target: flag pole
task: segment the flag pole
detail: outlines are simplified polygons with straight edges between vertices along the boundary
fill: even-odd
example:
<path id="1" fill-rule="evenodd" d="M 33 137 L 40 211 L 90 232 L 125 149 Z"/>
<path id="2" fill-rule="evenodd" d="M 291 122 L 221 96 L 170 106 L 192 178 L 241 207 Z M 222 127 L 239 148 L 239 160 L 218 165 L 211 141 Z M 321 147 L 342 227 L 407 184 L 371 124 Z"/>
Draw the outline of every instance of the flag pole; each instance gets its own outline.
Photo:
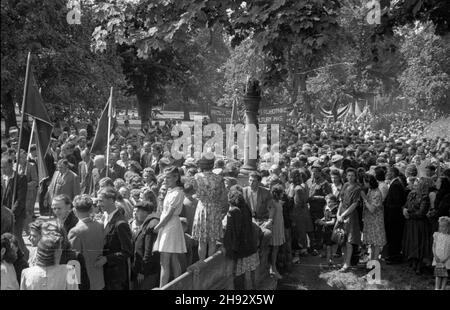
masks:
<path id="1" fill-rule="evenodd" d="M 31 56 L 31 52 L 29 52 L 27 58 L 27 62 L 25 78 L 24 89 L 22 105 L 21 112 L 21 121 L 19 134 L 18 149 L 16 156 L 16 169 L 14 173 L 13 195 L 12 196 L 12 203 L 13 205 L 16 197 L 17 182 L 18 176 L 18 168 L 20 156 L 20 152 L 22 140 L 23 131 L 24 115 L 24 109 L 28 91 L 29 75 L 30 64 Z"/>
<path id="2" fill-rule="evenodd" d="M 31 148 L 35 131 L 36 126 L 36 122 L 34 117 L 33 119 L 32 129 L 31 131 L 29 144 L 28 148 L 27 157 L 27 161 L 25 170 L 25 174 L 27 174 L 28 166 L 28 157 L 31 151 Z"/>
<path id="3" fill-rule="evenodd" d="M 113 93 L 113 87 L 111 87 L 110 94 L 108 112 L 108 128 L 107 141 L 106 160 L 106 177 L 110 176 L 109 175 L 109 163 L 110 143 L 111 127 L 112 109 L 113 101 L 112 97 Z"/>
<path id="4" fill-rule="evenodd" d="M 34 117 L 33 116 L 33 121 L 32 130 L 30 135 L 30 139 L 28 149 L 27 156 L 29 156 L 30 153 L 35 131 L 36 129 L 36 121 Z M 28 167 L 28 161 L 27 159 L 26 170 L 25 168 L 25 173 L 27 173 Z M 41 94 L 41 92 L 42 88 L 39 88 L 39 94 Z M 28 159 L 28 157 L 26 158 Z"/>

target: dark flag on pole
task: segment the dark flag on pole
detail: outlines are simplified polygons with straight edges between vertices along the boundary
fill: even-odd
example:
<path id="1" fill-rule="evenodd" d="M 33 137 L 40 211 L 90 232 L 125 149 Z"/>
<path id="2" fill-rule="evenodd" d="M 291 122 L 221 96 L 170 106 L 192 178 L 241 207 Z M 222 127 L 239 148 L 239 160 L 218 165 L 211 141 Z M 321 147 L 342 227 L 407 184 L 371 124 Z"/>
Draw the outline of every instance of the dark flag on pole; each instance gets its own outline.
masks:
<path id="1" fill-rule="evenodd" d="M 111 96 L 110 96 L 98 122 L 97 127 L 96 133 L 94 138 L 90 152 L 93 154 L 105 154 L 107 146 L 108 138 L 108 117 L 109 107 L 111 103 Z"/>
<path id="2" fill-rule="evenodd" d="M 33 137 L 30 137 L 30 140 L 34 140 L 36 144 L 38 155 L 38 162 L 39 180 L 48 177 L 48 172 L 44 163 L 44 159 L 50 143 L 53 126 L 43 101 L 31 68 L 30 69 L 30 74 L 24 108 L 24 113 L 25 113 L 34 118 L 34 122 L 33 126 L 35 126 Z"/>
<path id="3" fill-rule="evenodd" d="M 30 81 L 29 79 L 27 94 L 25 103 L 24 112 L 30 116 L 40 120 L 47 123 L 51 125 L 52 123 L 45 107 L 35 79 L 33 73 L 32 69 L 30 69 Z"/>

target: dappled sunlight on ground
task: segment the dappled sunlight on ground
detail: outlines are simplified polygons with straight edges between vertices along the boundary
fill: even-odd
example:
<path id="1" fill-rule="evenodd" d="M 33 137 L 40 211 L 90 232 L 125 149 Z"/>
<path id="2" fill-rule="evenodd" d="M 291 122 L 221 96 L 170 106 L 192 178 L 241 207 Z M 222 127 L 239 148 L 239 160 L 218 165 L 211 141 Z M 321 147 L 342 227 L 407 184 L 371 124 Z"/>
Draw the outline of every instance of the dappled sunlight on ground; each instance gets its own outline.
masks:
<path id="1" fill-rule="evenodd" d="M 283 273 L 283 279 L 278 282 L 278 289 L 281 290 L 430 290 L 434 289 L 434 277 L 431 273 L 427 273 L 420 275 L 416 275 L 413 271 L 408 268 L 407 264 L 395 265 L 391 265 L 381 264 L 381 280 L 379 284 L 372 284 L 368 282 L 366 276 L 369 271 L 361 264 L 356 267 L 351 267 L 347 273 L 338 272 L 339 266 L 329 267 L 325 262 L 326 260 L 319 257 L 309 256 L 307 257 L 302 257 L 300 264 L 294 265 L 291 271 Z M 340 264 L 343 259 L 338 259 L 334 262 Z"/>

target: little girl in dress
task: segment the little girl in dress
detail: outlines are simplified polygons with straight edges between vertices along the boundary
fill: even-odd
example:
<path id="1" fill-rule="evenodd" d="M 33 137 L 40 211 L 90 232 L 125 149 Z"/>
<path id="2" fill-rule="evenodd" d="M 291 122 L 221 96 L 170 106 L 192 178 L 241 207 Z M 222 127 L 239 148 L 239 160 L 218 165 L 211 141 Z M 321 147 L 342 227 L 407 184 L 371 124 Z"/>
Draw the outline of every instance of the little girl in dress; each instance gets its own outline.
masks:
<path id="1" fill-rule="evenodd" d="M 446 285 L 448 276 L 448 271 L 450 268 L 450 217 L 444 216 L 439 218 L 439 231 L 434 233 L 433 236 L 434 241 L 433 244 L 433 253 L 434 255 L 433 266 L 435 266 L 435 275 L 436 279 L 435 286 L 435 290 L 445 290 Z"/>

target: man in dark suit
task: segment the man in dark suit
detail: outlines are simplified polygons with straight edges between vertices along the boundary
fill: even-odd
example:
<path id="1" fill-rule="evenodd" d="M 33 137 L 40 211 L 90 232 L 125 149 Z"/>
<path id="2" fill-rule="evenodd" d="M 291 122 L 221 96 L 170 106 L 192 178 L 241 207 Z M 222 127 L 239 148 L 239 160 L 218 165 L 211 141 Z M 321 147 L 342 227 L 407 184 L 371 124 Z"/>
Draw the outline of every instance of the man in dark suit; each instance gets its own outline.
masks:
<path id="1" fill-rule="evenodd" d="M 135 210 L 136 218 L 143 223 L 137 232 L 133 239 L 134 252 L 132 264 L 133 276 L 133 289 L 148 290 L 158 286 L 159 282 L 160 257 L 158 252 L 153 252 L 153 246 L 158 234 L 154 232 L 154 228 L 159 222 L 159 218 L 156 213 L 156 206 L 153 202 L 144 202 L 136 203 Z"/>
<path id="2" fill-rule="evenodd" d="M 151 144 L 149 142 L 145 142 L 143 145 L 143 152 L 141 156 L 140 157 L 140 164 L 143 169 L 144 169 L 151 166 L 152 160 L 151 148 Z"/>
<path id="3" fill-rule="evenodd" d="M 103 251 L 103 256 L 99 257 L 96 263 L 97 268 L 103 266 L 105 285 L 106 290 L 129 290 L 129 260 L 133 254 L 132 235 L 130 228 L 121 209 L 117 208 L 115 203 L 117 192 L 111 186 L 101 189 L 98 195 L 98 206 L 108 214 L 104 220 L 104 225 L 105 229 L 104 233 L 105 239 Z"/>
<path id="4" fill-rule="evenodd" d="M 67 235 L 71 229 L 78 223 L 78 219 L 72 210 L 72 201 L 66 194 L 60 194 L 62 195 L 55 196 L 52 200 L 51 208 L 55 216 L 60 227 L 64 228 Z"/>
<path id="5" fill-rule="evenodd" d="M 88 194 L 91 192 L 89 192 L 91 188 L 90 183 L 92 180 L 92 172 L 94 168 L 94 163 L 92 159 L 91 158 L 89 149 L 86 149 L 81 152 L 82 161 L 79 164 L 78 170 L 79 172 L 80 182 L 80 186 L 81 194 Z"/>
<path id="6" fill-rule="evenodd" d="M 117 162 L 119 159 L 119 154 L 116 152 L 112 152 L 110 156 L 110 169 L 111 173 L 110 177 L 113 181 L 119 178 L 122 179 L 124 179 L 125 171 L 126 173 L 126 168 L 125 168 L 117 163 Z"/>
<path id="7" fill-rule="evenodd" d="M 1 207 L 1 235 L 3 235 L 3 233 L 9 233 L 13 234 L 14 220 L 14 216 L 11 210 L 5 206 L 3 204 Z"/>
<path id="8" fill-rule="evenodd" d="M 92 178 L 90 186 L 90 193 L 91 197 L 95 197 L 97 196 L 97 192 L 99 189 L 99 184 L 100 180 L 106 177 L 107 175 L 106 161 L 104 156 L 102 155 L 96 155 L 94 159 L 94 167 L 95 167 L 92 171 Z M 108 176 L 110 176 L 112 171 L 108 170 Z"/>
<path id="9" fill-rule="evenodd" d="M 27 177 L 24 175 L 15 174 L 13 168 L 13 162 L 11 158 L 7 157 L 2 157 L 1 162 L 2 186 L 2 204 L 11 210 L 14 216 L 14 220 L 13 233 L 17 240 L 20 248 L 23 252 L 27 260 L 29 251 L 28 251 L 23 240 L 22 235 L 26 218 L 26 206 L 27 184 Z M 13 202 L 13 195 L 15 178 L 17 178 L 17 183 L 15 196 Z"/>
<path id="10" fill-rule="evenodd" d="M 152 144 L 151 149 L 150 167 L 154 170 L 156 175 L 158 175 L 159 174 L 161 170 L 160 169 L 159 163 L 161 159 L 163 156 L 163 147 L 161 143 L 157 142 L 156 142 Z"/>
<path id="11" fill-rule="evenodd" d="M 261 186 L 260 186 L 262 178 L 258 172 L 252 172 L 249 176 L 249 186 L 243 188 L 243 192 L 244 198 L 252 212 L 253 219 L 260 228 L 263 234 L 263 237 L 260 241 L 260 255 L 263 265 L 266 265 L 269 252 L 269 245 L 272 235 L 272 231 L 273 219 L 269 218 L 269 210 L 272 206 L 273 200 L 270 191 Z"/>
<path id="12" fill-rule="evenodd" d="M 54 138 L 51 138 L 51 143 L 47 153 L 45 157 L 45 160 L 48 172 L 51 177 L 56 170 L 56 166 L 58 159 L 58 154 L 57 150 L 58 146 L 58 140 Z"/>
<path id="13" fill-rule="evenodd" d="M 139 163 L 140 161 L 140 155 L 138 151 L 137 153 L 135 146 L 131 144 L 128 144 L 127 147 L 127 151 L 129 160 L 131 161 L 135 161 Z"/>
<path id="14" fill-rule="evenodd" d="M 103 255 L 104 237 L 104 228 L 102 224 L 93 220 L 90 216 L 93 206 L 93 202 L 89 195 L 84 194 L 75 197 L 73 204 L 74 206 L 74 214 L 78 217 L 79 221 L 70 231 L 68 235 L 69 240 L 73 249 L 79 252 L 84 257 L 90 284 L 90 290 L 103 290 L 105 286 L 103 272 L 103 268 L 96 268 L 95 264 L 98 258 Z"/>
<path id="15" fill-rule="evenodd" d="M 47 198 L 46 198 L 48 205 L 51 205 L 53 198 L 56 196 L 63 194 L 67 195 L 70 199 L 72 201 L 74 197 L 80 193 L 80 184 L 78 175 L 69 169 L 69 163 L 66 159 L 62 159 L 58 161 L 57 167 L 58 171 L 55 172 L 49 186 L 47 193 Z"/>
<path id="16" fill-rule="evenodd" d="M 406 202 L 406 192 L 403 184 L 400 178 L 400 174 L 398 168 L 392 167 L 387 170 L 386 178 L 390 183 L 388 192 L 385 201 L 384 215 L 386 235 L 387 242 L 386 253 L 387 254 L 386 261 L 388 264 L 401 262 L 401 256 L 403 229 L 405 220 L 402 211 L 403 206 Z"/>
<path id="17" fill-rule="evenodd" d="M 252 211 L 252 215 L 254 219 L 255 219 L 259 226 L 266 226 L 270 227 L 271 221 L 269 218 L 269 210 L 271 206 L 272 202 L 272 198 L 270 192 L 264 187 L 260 186 L 262 178 L 260 174 L 256 172 L 252 172 L 254 173 L 250 173 L 249 180 L 249 186 L 243 188 L 244 199 L 250 207 Z"/>

